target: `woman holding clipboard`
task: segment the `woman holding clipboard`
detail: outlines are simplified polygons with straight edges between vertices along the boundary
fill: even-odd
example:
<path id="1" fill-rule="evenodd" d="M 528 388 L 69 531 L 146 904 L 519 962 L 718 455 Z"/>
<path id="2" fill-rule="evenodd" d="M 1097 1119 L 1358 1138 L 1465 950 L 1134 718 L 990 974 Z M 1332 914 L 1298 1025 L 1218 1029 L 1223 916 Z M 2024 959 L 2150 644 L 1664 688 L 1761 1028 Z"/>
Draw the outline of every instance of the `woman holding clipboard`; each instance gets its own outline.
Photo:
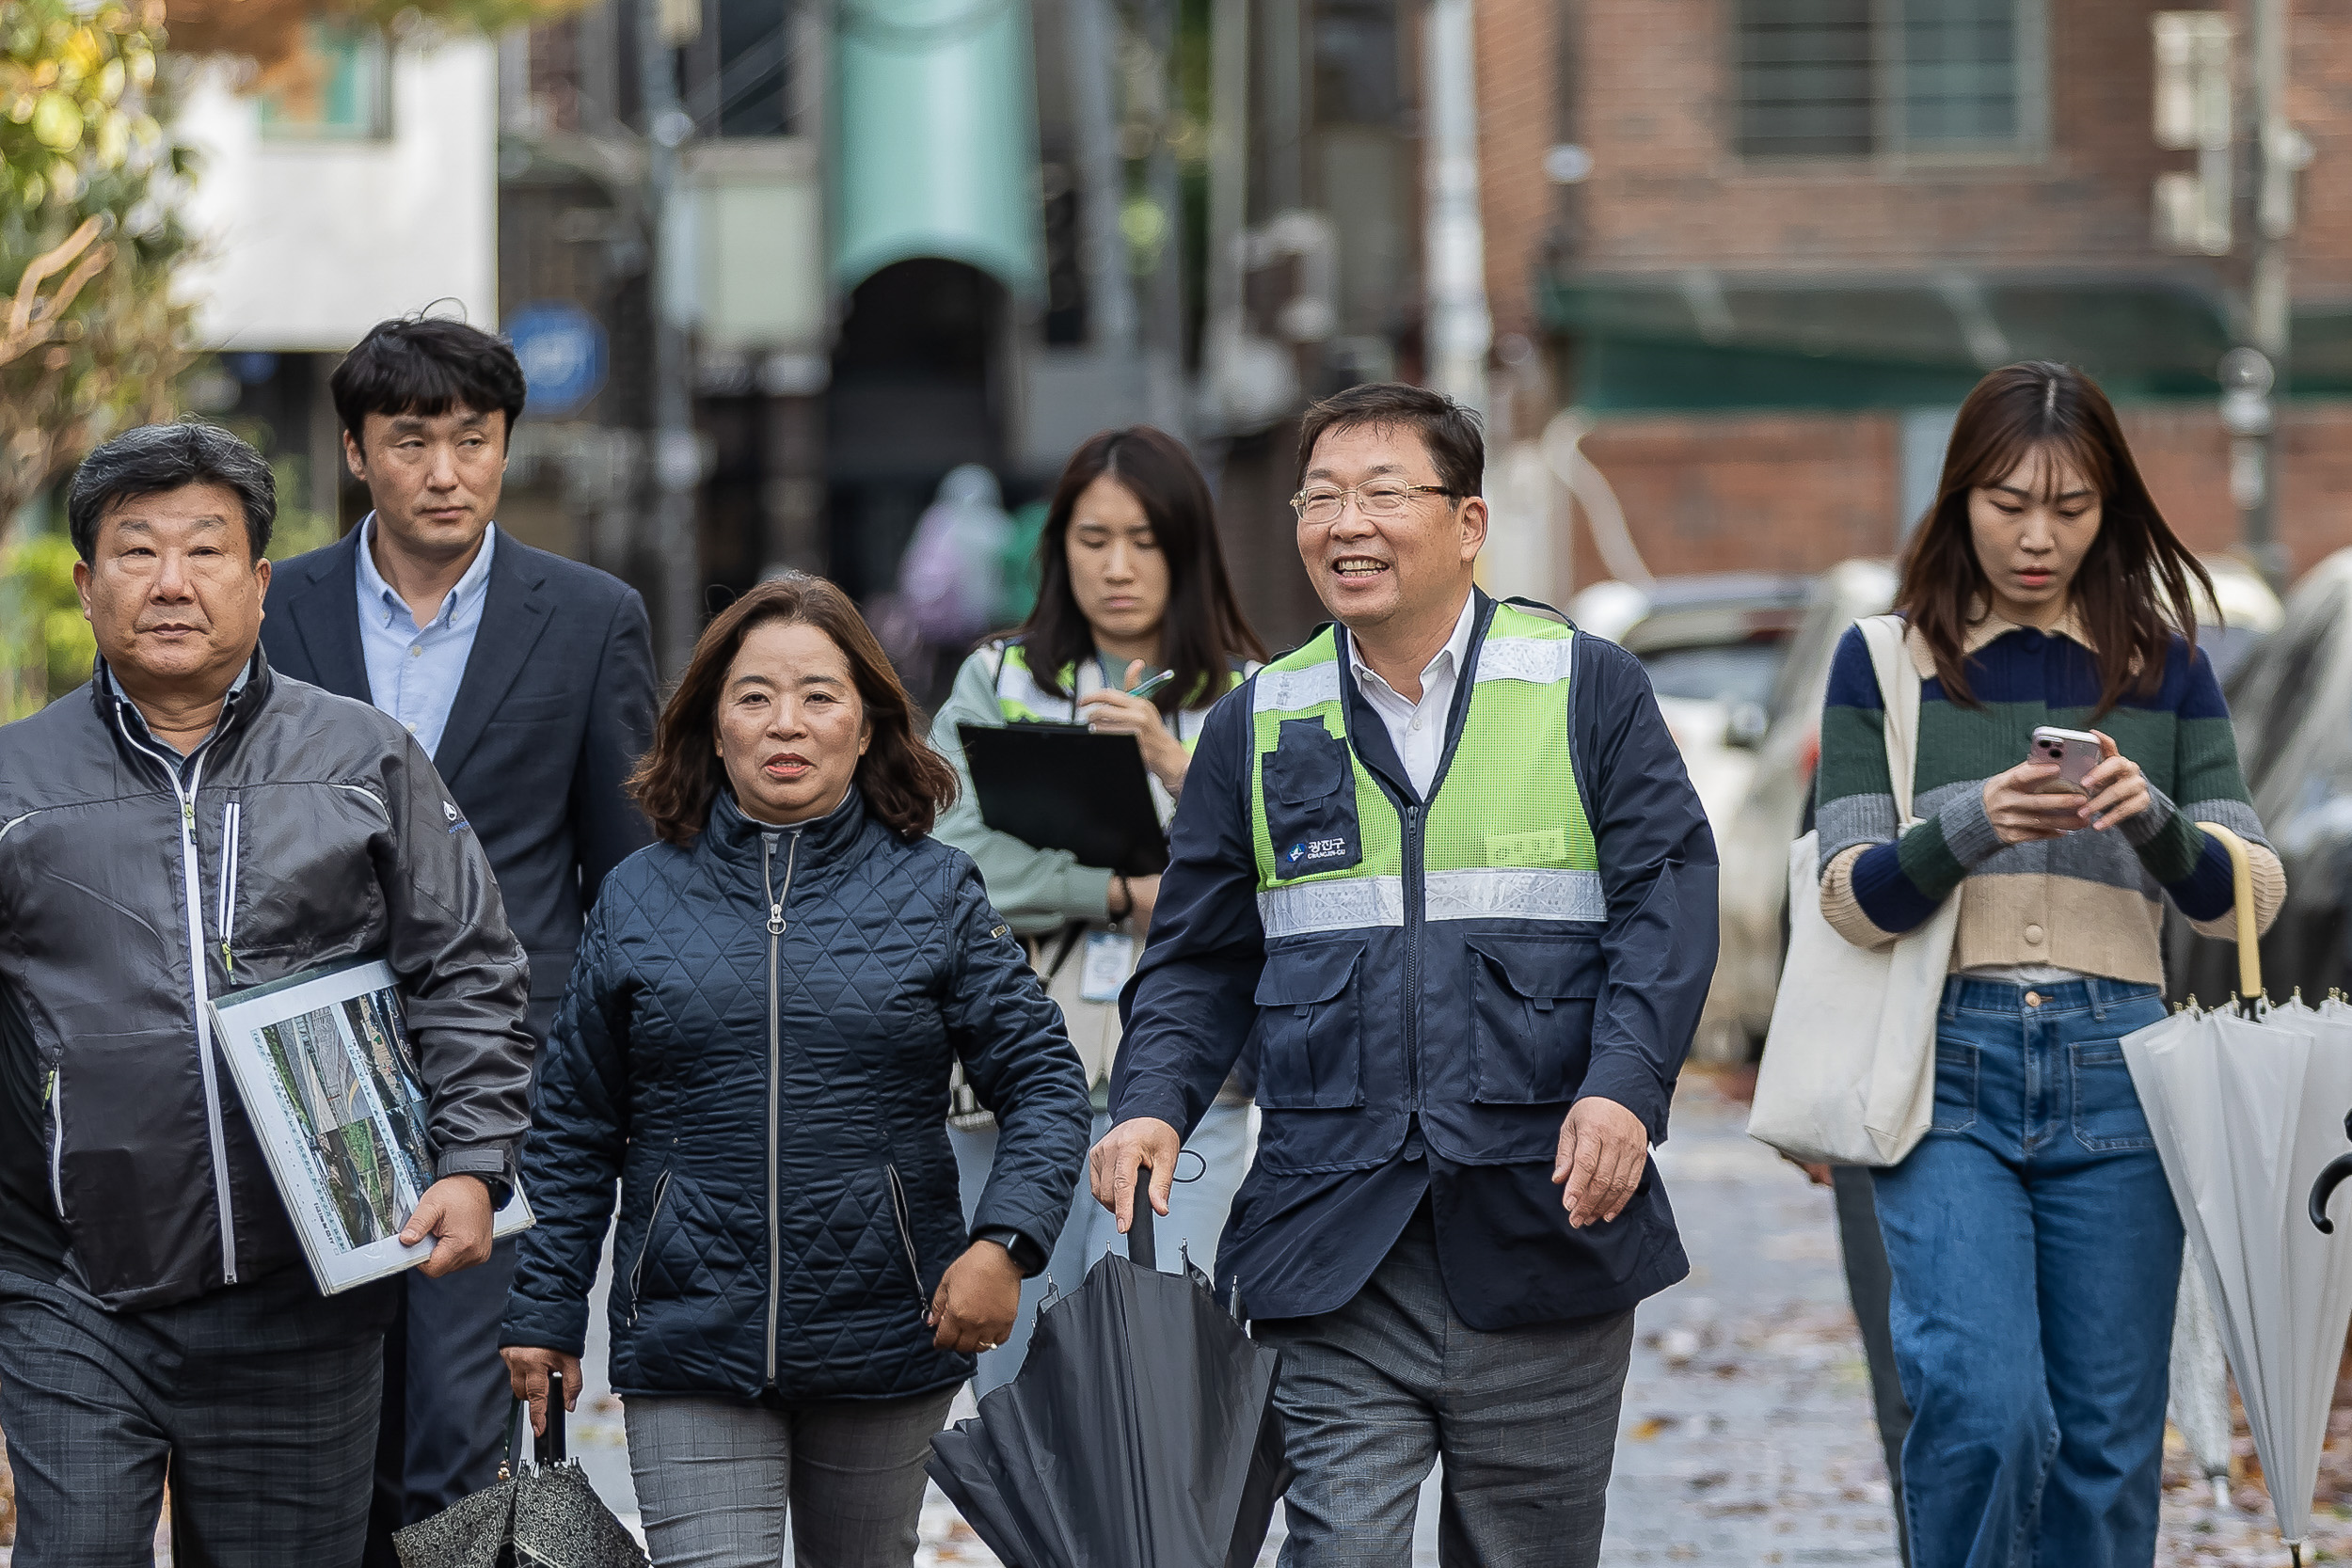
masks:
<path id="1" fill-rule="evenodd" d="M 935 833 L 972 855 L 993 904 L 1027 944 L 1087 1068 L 1100 1132 L 1106 1130 L 1108 1081 L 1120 1036 L 1117 1002 L 1149 927 L 1159 880 L 1079 864 L 1069 851 L 1039 848 L 984 824 L 957 728 L 1026 721 L 1083 722 L 1103 733 L 1135 735 L 1165 824 L 1182 792 L 1192 748 L 1209 708 L 1266 654 L 1237 605 L 1221 556 L 1209 487 L 1184 446 L 1157 428 L 1136 426 L 1093 436 L 1072 457 L 1058 480 L 1038 548 L 1039 600 L 1026 624 L 967 657 L 933 724 L 932 744 L 957 768 L 962 787 Z M 1248 1086 L 1231 1081 L 1186 1147 L 1204 1167 L 1181 1169 L 1163 1254 L 1174 1267 L 1180 1241 L 1197 1264 L 1213 1271 L 1215 1247 L 1248 1163 Z M 1081 1194 L 1046 1271 L 1067 1291 L 1117 1239 L 1111 1218 Z M 977 1202 L 992 1160 L 996 1131 L 985 1109 L 961 1089 L 951 1122 L 968 1211 Z M 1002 1348 L 981 1356 L 976 1388 L 982 1393 L 1010 1379 L 1021 1366 L 1044 1278 L 1029 1280 L 1013 1331 Z"/>

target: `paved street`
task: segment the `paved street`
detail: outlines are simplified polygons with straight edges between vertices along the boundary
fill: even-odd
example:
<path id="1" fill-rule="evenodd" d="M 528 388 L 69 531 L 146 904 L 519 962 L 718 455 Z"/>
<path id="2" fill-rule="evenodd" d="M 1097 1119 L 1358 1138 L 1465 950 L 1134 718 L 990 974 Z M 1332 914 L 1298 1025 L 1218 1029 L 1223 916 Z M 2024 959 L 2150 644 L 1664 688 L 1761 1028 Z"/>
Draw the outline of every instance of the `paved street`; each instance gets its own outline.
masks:
<path id="1" fill-rule="evenodd" d="M 1692 1075 L 1677 1099 L 1674 1140 L 1660 1155 L 1694 1266 L 1690 1280 L 1645 1305 L 1622 1418 L 1604 1561 L 1611 1568 L 1653 1564 L 1750 1568 L 1755 1564 L 1891 1565 L 1896 1562 L 1886 1485 L 1868 1409 L 1867 1376 L 1843 1290 L 1829 1196 L 1743 1135 L 1744 1108 L 1723 1098 L 1710 1080 Z M 2276 1564 L 2285 1560 L 2258 1483 L 2241 1483 L 2230 1513 L 2217 1519 L 2176 1443 L 2168 1468 L 2162 1568 Z M 620 1411 L 603 1385 L 604 1312 L 595 1308 L 582 1413 L 573 1421 L 573 1448 L 609 1502 L 634 1522 Z M 2352 1413 L 2341 1392 L 2321 1482 L 2322 1516 L 2305 1561 L 2352 1561 Z M 927 1509 L 918 1568 L 991 1568 L 995 1562 L 935 1491 Z M 1414 1568 L 1435 1568 L 1436 1481 L 1425 1492 Z M 1279 1524 L 1263 1561 L 1271 1568 L 1279 1541 Z"/>

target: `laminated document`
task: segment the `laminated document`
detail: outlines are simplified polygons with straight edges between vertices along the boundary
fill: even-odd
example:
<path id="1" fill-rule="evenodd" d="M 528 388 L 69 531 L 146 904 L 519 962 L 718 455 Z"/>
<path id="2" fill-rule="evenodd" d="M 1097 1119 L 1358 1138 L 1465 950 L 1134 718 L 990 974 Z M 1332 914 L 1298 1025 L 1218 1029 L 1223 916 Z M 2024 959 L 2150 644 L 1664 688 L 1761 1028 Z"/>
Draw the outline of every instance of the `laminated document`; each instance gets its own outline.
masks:
<path id="1" fill-rule="evenodd" d="M 215 999 L 212 1011 L 213 1031 L 321 1291 L 331 1294 L 421 1263 L 434 1250 L 431 1239 L 405 1247 L 397 1236 L 433 1179 L 434 1152 L 428 1130 L 428 1101 L 406 1032 L 396 976 L 387 962 L 376 960 L 308 972 Z M 495 1219 L 494 1235 L 501 1238 L 532 1226 L 532 1213 L 518 1185 Z"/>

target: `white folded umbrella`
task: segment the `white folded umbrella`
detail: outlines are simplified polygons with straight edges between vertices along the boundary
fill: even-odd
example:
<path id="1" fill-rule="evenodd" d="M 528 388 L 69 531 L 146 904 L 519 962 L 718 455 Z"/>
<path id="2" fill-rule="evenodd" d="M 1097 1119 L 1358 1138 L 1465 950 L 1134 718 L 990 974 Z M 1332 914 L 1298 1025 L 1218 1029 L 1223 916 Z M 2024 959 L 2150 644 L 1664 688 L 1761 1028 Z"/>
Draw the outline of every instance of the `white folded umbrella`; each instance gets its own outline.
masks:
<path id="1" fill-rule="evenodd" d="M 2352 1006 L 2268 1006 L 2262 998 L 2245 846 L 2223 829 L 2202 824 L 2228 847 L 2236 867 L 2242 998 L 2233 1010 L 2183 1010 L 2122 1042 L 2196 1259 L 2219 1320 L 2223 1345 L 2244 1403 L 2282 1535 L 2300 1558 L 2336 1375 L 2352 1315 L 2352 1238 L 2322 1234 L 2306 1216 L 2306 1198 L 2325 1166 L 2345 1149 L 2344 1108 L 2352 1105 Z"/>

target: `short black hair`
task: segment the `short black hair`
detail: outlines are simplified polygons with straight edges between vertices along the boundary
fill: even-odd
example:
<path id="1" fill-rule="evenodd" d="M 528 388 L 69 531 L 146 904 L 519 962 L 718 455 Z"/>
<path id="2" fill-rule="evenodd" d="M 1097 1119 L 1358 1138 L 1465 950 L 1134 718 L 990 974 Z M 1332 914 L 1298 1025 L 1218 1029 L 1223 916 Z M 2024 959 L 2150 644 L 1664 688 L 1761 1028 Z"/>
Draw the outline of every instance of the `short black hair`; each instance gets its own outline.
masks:
<path id="1" fill-rule="evenodd" d="M 526 382 L 517 358 L 508 342 L 465 323 L 444 318 L 407 318 L 379 322 L 338 366 L 330 379 L 330 391 L 339 420 L 355 443 L 363 446 L 362 432 L 368 414 L 439 416 L 460 406 L 478 413 L 503 412 L 509 439 L 526 401 Z"/>
<path id="2" fill-rule="evenodd" d="M 234 491 L 242 504 L 253 559 L 258 562 L 267 551 L 277 510 L 275 477 L 265 458 L 249 444 L 218 426 L 192 420 L 137 427 L 96 448 L 79 464 L 68 491 L 68 515 L 72 544 L 84 563 L 93 562 L 101 520 L 117 504 L 198 483 L 217 483 Z"/>
<path id="3" fill-rule="evenodd" d="M 1402 425 L 1420 435 L 1444 488 L 1457 499 L 1479 496 L 1483 483 L 1484 445 L 1479 415 L 1442 393 L 1410 384 L 1387 382 L 1363 384 L 1340 391 L 1311 405 L 1302 419 L 1296 462 L 1296 483 L 1302 486 L 1318 439 L 1335 430 Z"/>

